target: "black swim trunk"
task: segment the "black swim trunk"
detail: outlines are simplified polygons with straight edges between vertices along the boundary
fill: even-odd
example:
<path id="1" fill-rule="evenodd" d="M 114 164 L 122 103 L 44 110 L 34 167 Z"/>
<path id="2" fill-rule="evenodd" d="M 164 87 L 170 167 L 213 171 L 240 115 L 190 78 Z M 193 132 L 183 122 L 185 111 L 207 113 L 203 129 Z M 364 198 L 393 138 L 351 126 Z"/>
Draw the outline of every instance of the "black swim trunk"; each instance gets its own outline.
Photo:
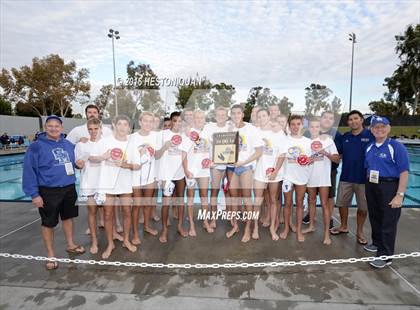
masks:
<path id="1" fill-rule="evenodd" d="M 73 218 L 78 216 L 78 206 L 75 204 L 77 200 L 77 193 L 75 188 L 75 184 L 73 184 L 63 187 L 39 187 L 39 193 L 43 200 L 44 204 L 44 208 L 38 208 L 41 217 L 42 225 L 43 226 L 52 228 L 58 225 L 60 215 L 61 220 L 65 220 Z"/>
<path id="2" fill-rule="evenodd" d="M 331 172 L 331 187 L 329 189 L 329 193 L 328 198 L 335 198 L 336 196 L 336 186 L 337 170 L 335 169 L 334 168 Z"/>

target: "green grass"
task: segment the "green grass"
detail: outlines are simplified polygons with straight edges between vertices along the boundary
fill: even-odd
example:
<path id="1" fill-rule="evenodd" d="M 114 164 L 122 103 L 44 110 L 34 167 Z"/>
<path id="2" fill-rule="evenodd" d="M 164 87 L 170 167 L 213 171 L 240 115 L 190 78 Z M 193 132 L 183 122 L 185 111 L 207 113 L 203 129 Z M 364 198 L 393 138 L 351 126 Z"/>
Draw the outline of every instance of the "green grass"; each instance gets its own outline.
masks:
<path id="1" fill-rule="evenodd" d="M 410 137 L 413 135 L 418 135 L 416 136 L 420 137 L 420 126 L 391 126 L 391 131 L 390 136 L 400 136 L 404 134 L 406 136 Z M 347 127 L 340 127 L 338 128 L 339 132 L 343 133 L 349 130 L 349 128 Z"/>

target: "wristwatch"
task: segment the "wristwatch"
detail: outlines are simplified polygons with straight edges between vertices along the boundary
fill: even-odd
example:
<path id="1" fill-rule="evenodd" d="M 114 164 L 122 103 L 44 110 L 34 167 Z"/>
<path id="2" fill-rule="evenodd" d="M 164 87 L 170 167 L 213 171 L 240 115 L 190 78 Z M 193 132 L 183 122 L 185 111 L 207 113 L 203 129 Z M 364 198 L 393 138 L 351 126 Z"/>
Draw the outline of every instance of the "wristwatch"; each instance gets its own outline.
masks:
<path id="1" fill-rule="evenodd" d="M 405 193 L 403 192 L 397 192 L 397 196 L 398 195 L 402 197 L 406 196 L 405 195 Z"/>

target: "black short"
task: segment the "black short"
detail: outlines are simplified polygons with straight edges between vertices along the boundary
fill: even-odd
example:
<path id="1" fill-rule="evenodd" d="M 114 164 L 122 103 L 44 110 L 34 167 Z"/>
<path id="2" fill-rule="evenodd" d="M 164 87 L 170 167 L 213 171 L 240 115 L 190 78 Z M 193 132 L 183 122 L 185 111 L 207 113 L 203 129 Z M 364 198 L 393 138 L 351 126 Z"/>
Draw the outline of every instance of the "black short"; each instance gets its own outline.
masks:
<path id="1" fill-rule="evenodd" d="M 331 187 L 329 189 L 329 193 L 328 198 L 335 198 L 336 196 L 336 184 L 337 170 L 335 169 L 334 168 L 331 172 Z"/>
<path id="2" fill-rule="evenodd" d="M 78 208 L 75 204 L 77 200 L 77 194 L 74 183 L 64 187 L 39 187 L 39 193 L 42 198 L 44 203 L 44 207 L 38 209 L 41 217 L 42 222 L 42 226 L 53 228 L 58 225 L 60 215 L 61 220 L 65 220 L 73 218 L 78 216 Z"/>

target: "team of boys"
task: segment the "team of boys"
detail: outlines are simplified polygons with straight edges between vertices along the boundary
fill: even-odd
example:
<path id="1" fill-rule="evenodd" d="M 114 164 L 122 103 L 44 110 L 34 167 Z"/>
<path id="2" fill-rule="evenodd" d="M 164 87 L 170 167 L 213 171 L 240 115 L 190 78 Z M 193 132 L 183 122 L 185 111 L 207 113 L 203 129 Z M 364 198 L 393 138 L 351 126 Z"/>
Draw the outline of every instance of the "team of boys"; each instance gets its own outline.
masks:
<path id="1" fill-rule="evenodd" d="M 286 239 L 290 231 L 295 232 L 298 242 L 304 242 L 304 234 L 315 230 L 316 199 L 318 194 L 323 213 L 323 244 L 331 244 L 330 234 L 348 233 L 347 221 L 348 209 L 355 193 L 357 202 L 357 241 L 368 250 L 377 251 L 377 244 L 368 245 L 363 232 L 363 225 L 367 215 L 367 204 L 365 192 L 366 175 L 365 158 L 366 148 L 376 140 L 371 132 L 363 127 L 363 117 L 359 111 L 351 111 L 346 117 L 351 131 L 342 136 L 334 127 L 334 114 L 326 110 L 320 117 L 311 118 L 304 131 L 304 118 L 297 115 L 283 116 L 275 104 L 267 109 L 254 107 L 250 123 L 244 121 L 244 111 L 242 105 L 234 105 L 229 109 L 221 107 L 214 110 L 214 122 L 207 122 L 205 111 L 185 109 L 183 113 L 173 112 L 169 119 L 164 120 L 162 130 L 160 119 L 149 112 L 143 112 L 138 119 L 139 130 L 131 134 L 133 124 L 127 116 L 119 115 L 113 119 L 112 130 L 101 123 L 97 106 L 89 105 L 86 109 L 87 124 L 74 128 L 64 140 L 62 133 L 62 121 L 54 115 L 47 118 L 44 133 L 30 147 L 25 156 L 23 187 L 25 193 L 31 196 L 41 215 L 43 234 L 49 257 L 55 257 L 52 242 L 52 228 L 56 226 L 60 215 L 66 236 L 68 253 L 83 253 L 85 249 L 72 241 L 72 218 L 77 216 L 74 168 L 81 171 L 79 199 L 87 202 L 89 231 L 91 239 L 90 253 L 98 253 L 97 213 L 100 213 L 100 226 L 104 226 L 108 243 L 101 257 L 107 260 L 115 247 L 114 239 L 118 239 L 130 252 L 135 252 L 140 243 L 139 220 L 143 223 L 143 231 L 155 236 L 159 233 L 151 225 L 152 220 L 161 221 L 162 225 L 159 241 L 165 244 L 168 240 L 169 210 L 172 204 L 173 218 L 177 219 L 177 231 L 183 237 L 196 236 L 194 216 L 194 196 L 197 188 L 202 211 L 215 214 L 220 190 L 225 190 L 226 211 L 256 212 L 260 219 L 245 220 L 242 242 L 259 238 L 259 221 L 269 230 L 273 240 Z M 237 131 L 239 136 L 238 161 L 232 165 L 213 164 L 212 155 L 213 133 Z M 309 209 L 309 227 L 302 229 L 304 198 L 307 192 Z M 334 205 L 340 207 L 341 227 L 332 227 L 331 220 Z M 203 226 L 208 233 L 213 233 L 217 223 L 214 217 L 204 217 Z M 239 231 L 239 220 L 235 217 L 230 220 L 231 227 L 225 235 L 230 238 Z M 335 203 L 337 167 L 341 159 L 343 164 L 338 191 L 338 197 Z M 156 214 L 156 201 L 159 188 L 162 192 L 161 220 Z M 184 230 L 184 201 L 186 195 L 189 230 Z M 292 222 L 292 210 L 293 200 L 296 206 L 296 223 Z M 47 269 L 57 268 L 57 262 L 47 262 Z M 278 235 L 280 224 L 285 225 Z M 120 222 L 120 211 L 122 215 L 122 228 Z"/>

